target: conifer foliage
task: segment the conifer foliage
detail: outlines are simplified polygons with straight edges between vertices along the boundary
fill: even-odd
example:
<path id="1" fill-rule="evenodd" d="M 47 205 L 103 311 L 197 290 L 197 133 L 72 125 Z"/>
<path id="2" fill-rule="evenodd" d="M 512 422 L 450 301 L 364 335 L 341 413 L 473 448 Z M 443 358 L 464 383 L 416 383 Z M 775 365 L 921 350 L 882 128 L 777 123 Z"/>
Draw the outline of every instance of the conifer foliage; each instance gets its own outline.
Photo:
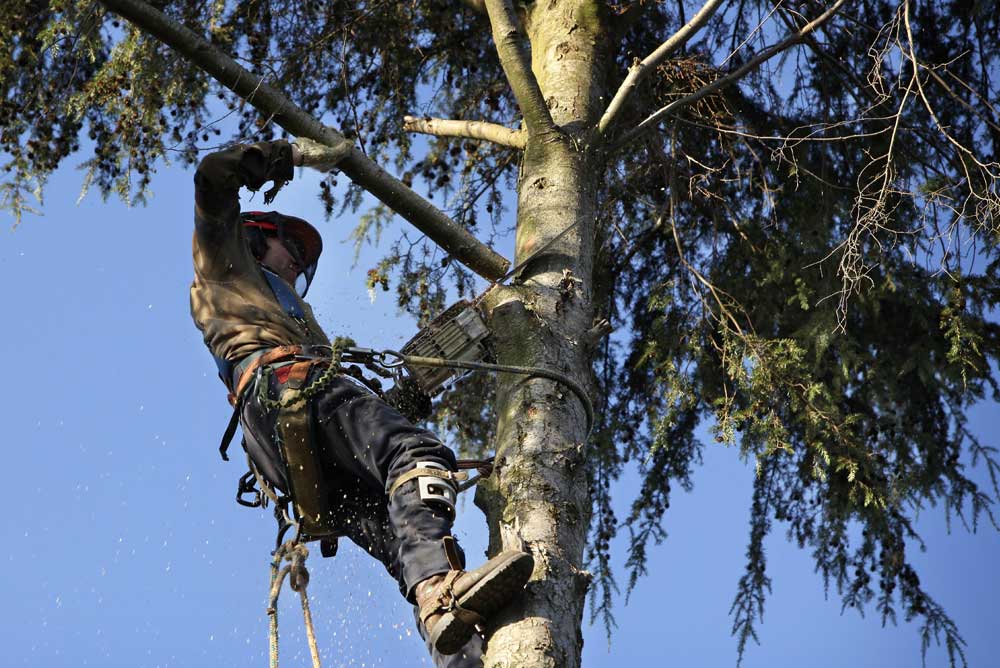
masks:
<path id="1" fill-rule="evenodd" d="M 996 2 L 884 0 L 845 2 L 733 0 L 515 2 L 496 0 L 149 0 L 148 4 L 196 33 L 331 127 L 486 242 L 516 226 L 519 262 L 553 235 L 530 206 L 547 184 L 532 170 L 560 151 L 583 164 L 589 179 L 576 185 L 590 203 L 577 222 L 575 251 L 558 245 L 519 275 L 521 294 L 541 329 L 561 332 L 584 352 L 564 369 L 592 386 L 598 425 L 577 463 L 589 488 L 578 531 L 588 533 L 585 552 L 567 535 L 543 545 L 569 565 L 545 562 L 537 578 L 577 582 L 611 629 L 616 579 L 640 587 L 649 548 L 666 537 L 672 491 L 689 488 L 703 448 L 729 446 L 756 465 L 746 569 L 731 607 L 739 654 L 755 635 L 771 580 L 761 545 L 775 526 L 812 553 L 824 584 L 839 593 L 845 606 L 922 622 L 922 642 L 943 641 L 954 663 L 964 662 L 960 632 L 922 584 L 908 554 L 920 542 L 911 522 L 917 509 L 935 505 L 970 529 L 994 520 L 1000 468 L 995 451 L 967 428 L 967 410 L 979 400 L 997 400 L 1000 209 L 1000 14 Z M 276 121 L 174 50 L 94 0 L 29 0 L 0 4 L 0 147 L 3 163 L 0 203 L 18 222 L 55 168 L 77 153 L 85 166 L 82 187 L 141 203 L 162 161 L 193 163 L 206 151 L 233 141 L 256 141 L 282 135 Z M 478 375 L 441 398 L 438 420 L 465 450 L 502 448 L 512 473 L 535 456 L 529 424 L 574 398 L 546 396 L 540 411 L 517 413 L 514 387 Z M 406 235 L 369 272 L 369 289 L 396 288 L 400 305 L 425 319 L 442 309 L 448 289 L 472 295 L 472 274 L 414 233 Z M 510 538 L 498 528 L 528 502 L 502 483 L 480 495 L 497 540 Z M 361 188 L 335 189 L 337 175 L 328 176 L 320 193 L 331 217 L 362 206 Z M 612 512 L 613 484 L 631 462 L 643 475 L 626 518 Z M 579 639 L 541 649 L 524 664 L 578 665 Z M 533 307 L 531 279 L 559 270 L 555 312 Z M 364 212 L 353 235 L 360 245 L 377 237 L 393 213 L 381 206 Z M 610 570 L 612 539 L 625 531 L 631 538 L 625 575 Z M 518 363 L 552 362 L 552 353 L 528 347 Z M 586 327 L 603 317 L 616 328 L 609 337 Z M 694 429 L 707 420 L 715 442 L 700 443 Z M 552 459 L 575 472 L 570 450 Z M 558 60 L 564 63 L 557 79 L 542 73 Z M 581 612 L 573 608 L 566 625 L 579 629 Z M 549 480 L 556 503 L 565 491 Z"/>

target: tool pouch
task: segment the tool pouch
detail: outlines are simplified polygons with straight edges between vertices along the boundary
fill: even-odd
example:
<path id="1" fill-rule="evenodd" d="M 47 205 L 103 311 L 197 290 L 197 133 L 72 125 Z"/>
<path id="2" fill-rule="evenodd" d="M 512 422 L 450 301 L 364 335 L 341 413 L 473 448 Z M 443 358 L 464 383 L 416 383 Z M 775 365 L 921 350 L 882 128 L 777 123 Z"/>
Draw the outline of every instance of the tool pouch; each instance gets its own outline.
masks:
<path id="1" fill-rule="evenodd" d="M 330 508 L 330 490 L 323 474 L 321 462 L 312 433 L 310 422 L 310 407 L 308 401 L 293 402 L 308 372 L 309 362 L 303 362 L 293 365 L 280 396 L 281 403 L 295 403 L 288 408 L 281 408 L 278 413 L 276 429 L 287 470 L 287 479 L 296 517 L 300 524 L 300 536 L 306 539 L 331 536 L 335 533 L 334 518 Z"/>

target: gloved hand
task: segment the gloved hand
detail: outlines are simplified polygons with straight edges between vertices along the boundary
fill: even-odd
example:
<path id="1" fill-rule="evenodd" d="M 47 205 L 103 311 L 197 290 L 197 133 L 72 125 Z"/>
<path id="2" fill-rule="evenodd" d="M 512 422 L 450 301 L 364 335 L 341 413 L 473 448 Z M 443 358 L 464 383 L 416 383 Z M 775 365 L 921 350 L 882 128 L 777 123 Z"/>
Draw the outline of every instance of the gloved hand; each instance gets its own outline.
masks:
<path id="1" fill-rule="evenodd" d="M 328 146 L 304 137 L 299 137 L 291 144 L 293 165 L 312 167 L 319 171 L 326 172 L 333 170 L 353 149 L 352 143 L 346 140 L 334 147 Z"/>

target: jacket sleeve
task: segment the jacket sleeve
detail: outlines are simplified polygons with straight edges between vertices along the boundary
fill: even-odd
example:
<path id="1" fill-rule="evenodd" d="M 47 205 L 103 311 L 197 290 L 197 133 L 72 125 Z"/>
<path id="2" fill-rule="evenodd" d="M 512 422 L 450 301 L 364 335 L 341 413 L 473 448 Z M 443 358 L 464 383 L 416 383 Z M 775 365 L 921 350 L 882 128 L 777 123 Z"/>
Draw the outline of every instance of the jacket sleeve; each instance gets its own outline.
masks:
<path id="1" fill-rule="evenodd" d="M 196 232 L 203 243 L 211 244 L 212 240 L 224 238 L 239 221 L 239 191 L 242 186 L 256 191 L 269 181 L 273 181 L 278 188 L 293 177 L 293 170 L 291 146 L 285 139 L 248 145 L 239 145 L 206 156 L 198 166 L 195 176 L 195 220 Z"/>

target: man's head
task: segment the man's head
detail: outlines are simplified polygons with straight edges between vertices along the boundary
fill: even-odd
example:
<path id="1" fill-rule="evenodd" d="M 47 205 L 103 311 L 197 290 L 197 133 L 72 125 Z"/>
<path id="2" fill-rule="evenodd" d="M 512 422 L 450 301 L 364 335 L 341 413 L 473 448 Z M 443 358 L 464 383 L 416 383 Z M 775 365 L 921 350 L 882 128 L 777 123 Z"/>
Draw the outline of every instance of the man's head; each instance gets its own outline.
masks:
<path id="1" fill-rule="evenodd" d="M 274 212 L 251 211 L 241 214 L 250 249 L 255 259 L 293 286 L 301 296 L 305 296 L 314 275 L 319 257 L 322 251 L 322 240 L 317 230 L 304 220 Z"/>
<path id="2" fill-rule="evenodd" d="M 302 270 L 296 257 L 302 257 L 297 253 L 293 253 L 288 250 L 291 241 L 287 238 L 283 241 L 272 235 L 265 235 L 266 250 L 260 262 L 271 269 L 287 282 L 294 286 Z"/>

